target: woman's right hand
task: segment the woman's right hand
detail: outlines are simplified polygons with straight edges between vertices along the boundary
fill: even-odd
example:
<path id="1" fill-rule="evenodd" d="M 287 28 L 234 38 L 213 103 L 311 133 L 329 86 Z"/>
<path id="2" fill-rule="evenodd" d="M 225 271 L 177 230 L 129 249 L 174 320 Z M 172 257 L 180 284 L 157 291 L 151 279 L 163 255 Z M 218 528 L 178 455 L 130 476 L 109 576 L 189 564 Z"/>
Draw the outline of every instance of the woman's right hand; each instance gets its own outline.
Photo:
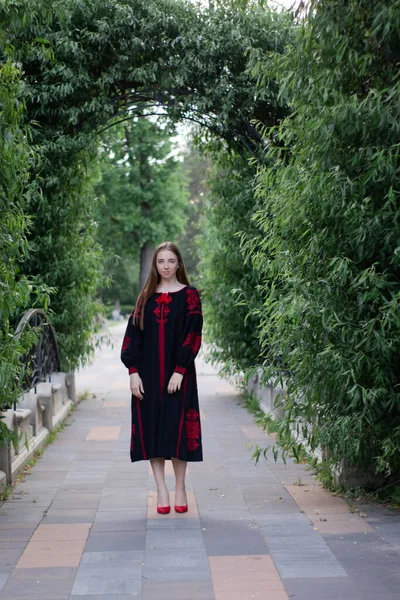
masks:
<path id="1" fill-rule="evenodd" d="M 141 400 L 143 399 L 144 390 L 142 381 L 138 373 L 133 373 L 131 374 L 130 375 L 130 388 L 133 395 Z"/>

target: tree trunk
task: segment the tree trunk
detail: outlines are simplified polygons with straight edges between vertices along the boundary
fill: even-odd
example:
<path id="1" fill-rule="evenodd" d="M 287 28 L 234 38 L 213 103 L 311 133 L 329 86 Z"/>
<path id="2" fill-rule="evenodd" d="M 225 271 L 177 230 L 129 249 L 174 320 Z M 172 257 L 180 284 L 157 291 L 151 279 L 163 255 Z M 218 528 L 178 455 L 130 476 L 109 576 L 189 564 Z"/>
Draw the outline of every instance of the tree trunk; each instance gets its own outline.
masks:
<path id="1" fill-rule="evenodd" d="M 151 242 L 146 242 L 142 247 L 140 251 L 140 268 L 139 285 L 140 291 L 143 287 L 145 282 L 150 271 L 151 263 L 155 248 Z"/>

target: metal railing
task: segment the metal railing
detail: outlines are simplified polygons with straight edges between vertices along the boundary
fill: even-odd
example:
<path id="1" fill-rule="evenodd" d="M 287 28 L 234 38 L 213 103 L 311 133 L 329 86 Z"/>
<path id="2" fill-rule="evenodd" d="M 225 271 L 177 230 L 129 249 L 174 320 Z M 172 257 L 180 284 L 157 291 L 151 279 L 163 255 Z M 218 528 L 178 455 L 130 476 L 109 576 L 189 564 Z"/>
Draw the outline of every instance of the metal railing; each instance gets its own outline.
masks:
<path id="1" fill-rule="evenodd" d="M 60 371 L 60 357 L 55 332 L 53 327 L 44 311 L 40 309 L 30 309 L 24 314 L 19 323 L 16 330 L 16 335 L 20 335 L 29 328 L 35 331 L 37 335 L 36 341 L 31 347 L 27 354 L 21 357 L 25 367 L 25 373 L 23 383 L 23 387 L 24 391 L 28 391 L 33 388 L 36 388 L 37 384 L 51 378 L 51 372 Z"/>

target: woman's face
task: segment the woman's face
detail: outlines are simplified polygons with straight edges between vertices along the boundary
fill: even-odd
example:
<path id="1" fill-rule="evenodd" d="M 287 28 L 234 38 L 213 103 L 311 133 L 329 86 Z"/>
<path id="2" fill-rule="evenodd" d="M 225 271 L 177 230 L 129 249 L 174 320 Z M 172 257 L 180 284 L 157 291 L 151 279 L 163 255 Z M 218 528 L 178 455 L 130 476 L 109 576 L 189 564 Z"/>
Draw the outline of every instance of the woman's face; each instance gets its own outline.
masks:
<path id="1" fill-rule="evenodd" d="M 171 281 L 171 280 L 175 280 L 177 270 L 179 265 L 177 256 L 173 252 L 169 250 L 161 250 L 157 255 L 156 261 L 156 265 L 157 271 L 161 278 Z"/>

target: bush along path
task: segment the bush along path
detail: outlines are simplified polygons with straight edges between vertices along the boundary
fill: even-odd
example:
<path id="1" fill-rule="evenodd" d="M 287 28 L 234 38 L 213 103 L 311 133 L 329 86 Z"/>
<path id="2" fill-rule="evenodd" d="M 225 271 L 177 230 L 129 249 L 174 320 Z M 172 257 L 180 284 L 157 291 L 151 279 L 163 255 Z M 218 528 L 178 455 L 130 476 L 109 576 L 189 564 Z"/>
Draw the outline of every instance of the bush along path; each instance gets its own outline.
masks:
<path id="1" fill-rule="evenodd" d="M 238 392 L 199 359 L 197 364 L 205 457 L 204 463 L 191 463 L 188 475 L 189 513 L 179 515 L 172 512 L 166 516 L 156 514 L 155 488 L 148 462 L 131 464 L 129 459 L 130 399 L 127 374 L 119 359 L 118 348 L 125 324 L 111 328 L 115 347 L 98 350 L 94 364 L 78 373 L 78 393 L 87 395 L 70 418 L 70 426 L 64 428 L 0 508 L 0 600 L 126 600 L 134 598 L 146 600 L 262 600 L 322 600 L 336 598 L 343 600 L 394 600 L 399 596 L 400 516 L 380 506 L 350 507 L 343 501 L 320 488 L 305 464 L 261 461 L 256 465 L 250 458 L 249 442 L 266 445 L 273 442 L 240 403 Z M 168 468 L 167 482 L 172 489 L 172 470 Z"/>

